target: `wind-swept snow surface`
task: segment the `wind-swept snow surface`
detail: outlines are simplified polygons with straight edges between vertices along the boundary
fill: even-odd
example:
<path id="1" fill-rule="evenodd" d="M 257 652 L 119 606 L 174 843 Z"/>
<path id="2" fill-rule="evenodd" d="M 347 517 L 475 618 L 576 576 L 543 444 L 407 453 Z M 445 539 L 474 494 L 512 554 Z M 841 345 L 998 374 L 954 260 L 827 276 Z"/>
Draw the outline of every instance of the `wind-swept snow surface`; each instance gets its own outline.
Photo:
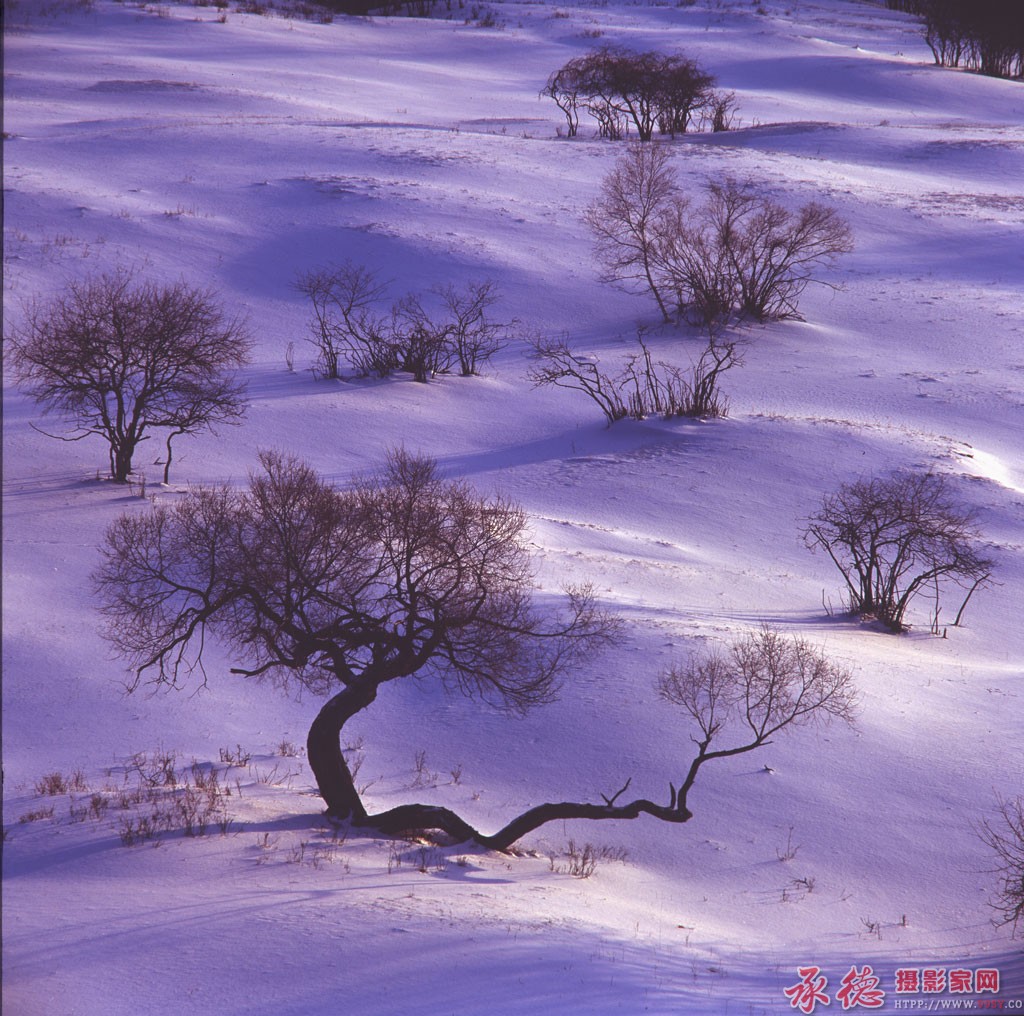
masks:
<path id="1" fill-rule="evenodd" d="M 1024 793 L 1024 319 L 1024 85 L 933 68 L 913 20 L 865 2 L 639 4 L 492 4 L 496 27 L 443 19 L 342 19 L 327 25 L 175 5 L 141 7 L 100 1 L 91 13 L 21 19 L 5 36 L 4 309 L 7 326 L 72 280 L 130 265 L 151 278 L 209 286 L 250 320 L 257 344 L 245 425 L 176 443 L 172 487 L 161 487 L 158 441 L 138 455 L 145 490 L 104 482 L 102 442 L 56 442 L 39 431 L 60 432 L 4 373 L 3 1004 L 11 1014 L 430 1014 L 777 1013 L 825 1003 L 795 985 L 816 983 L 838 1011 L 847 973 L 879 978 L 858 1003 L 1023 1003 L 1020 943 L 992 925 L 993 857 L 976 833 L 1003 799 Z M 126 696 L 121 666 L 101 639 L 89 578 L 104 531 L 115 516 L 173 502 L 190 483 L 243 483 L 262 447 L 295 452 L 340 485 L 373 467 L 397 444 L 436 457 L 444 474 L 517 499 L 530 515 L 542 601 L 566 582 L 589 582 L 627 624 L 623 642 L 572 675 L 556 704 L 514 719 L 416 680 L 392 686 L 343 733 L 372 808 L 419 800 L 447 804 L 488 832 L 541 801 L 599 800 L 632 779 L 631 793 L 665 801 L 693 755 L 690 727 L 654 690 L 658 672 L 697 647 L 770 624 L 806 638 L 852 669 L 862 698 L 857 728 L 803 729 L 757 753 L 707 766 L 691 798 L 692 822 L 564 823 L 541 828 L 516 856 L 370 837 L 325 823 L 301 747 L 320 702 L 231 676 L 229 655 L 210 655 L 207 688 Z M 654 420 L 605 425 L 585 398 L 529 385 L 526 341 L 517 338 L 477 378 L 333 382 L 315 379 L 297 273 L 347 258 L 392 279 L 391 296 L 493 278 L 519 334 L 561 335 L 612 368 L 626 356 L 638 325 L 656 325 L 653 303 L 602 284 L 581 215 L 623 146 L 559 136 L 560 113 L 537 92 L 565 60 L 604 43 L 684 52 L 738 96 L 738 130 L 675 139 L 672 158 L 684 189 L 732 176 L 789 205 L 825 200 L 851 222 L 857 248 L 800 304 L 805 320 L 739 328 L 745 362 L 723 378 L 732 413 L 712 423 Z M 935 636 L 923 601 L 901 637 L 842 616 L 839 572 L 801 545 L 800 522 L 840 483 L 898 468 L 941 471 L 978 518 L 998 570 L 953 628 L 957 603 L 945 602 Z M 166 790 L 132 795 L 170 769 L 224 788 L 201 836 L 174 828 L 126 847 L 145 811 L 170 806 Z M 655 357 L 685 365 L 701 350 L 701 336 L 682 326 L 647 333 Z M 970 972 L 971 993 L 915 989 L 902 971 Z M 591 878 L 573 877 L 585 847 L 598 855 Z"/>

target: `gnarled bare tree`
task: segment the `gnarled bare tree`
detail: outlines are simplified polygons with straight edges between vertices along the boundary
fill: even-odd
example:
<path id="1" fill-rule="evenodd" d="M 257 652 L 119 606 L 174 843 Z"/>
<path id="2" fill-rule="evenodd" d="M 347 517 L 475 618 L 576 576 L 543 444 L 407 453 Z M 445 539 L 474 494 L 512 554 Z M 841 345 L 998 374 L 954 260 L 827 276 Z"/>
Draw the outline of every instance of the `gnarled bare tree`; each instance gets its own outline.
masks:
<path id="1" fill-rule="evenodd" d="M 173 686 L 201 666 L 208 635 L 214 635 L 246 664 L 235 671 L 249 678 L 271 678 L 328 697 L 308 731 L 308 760 L 330 815 L 389 834 L 431 829 L 501 850 L 548 821 L 573 818 L 618 819 L 648 814 L 672 823 L 688 821 L 687 793 L 705 762 L 757 748 L 785 727 L 819 715 L 847 715 L 848 678 L 808 650 L 791 650 L 767 635 L 736 652 L 713 685 L 700 693 L 701 669 L 667 678 L 662 691 L 702 723 L 698 755 L 666 806 L 641 799 L 618 804 L 627 787 L 600 803 L 558 802 L 531 808 L 494 834 L 484 835 L 448 808 L 413 803 L 370 815 L 357 791 L 340 746 L 340 732 L 349 719 L 372 704 L 385 683 L 430 674 L 450 688 L 519 711 L 550 700 L 567 668 L 618 633 L 618 622 L 600 611 L 588 590 L 570 591 L 567 616 L 551 624 L 532 603 L 532 578 L 522 510 L 500 499 L 482 499 L 462 483 L 441 481 L 431 461 L 397 452 L 382 473 L 347 490 L 333 489 L 302 463 L 276 454 L 263 454 L 263 471 L 252 478 L 248 490 L 196 489 L 172 506 L 120 517 L 109 529 L 96 579 L 110 639 L 133 667 L 132 687 L 147 679 Z M 738 740 L 713 749 L 728 720 L 744 730 Z"/>
<path id="2" fill-rule="evenodd" d="M 24 323 L 11 329 L 6 339 L 15 376 L 37 402 L 69 421 L 74 429 L 69 436 L 50 435 L 73 441 L 97 434 L 107 442 L 111 478 L 120 482 L 128 481 L 136 448 L 156 429 L 167 429 L 164 481 L 169 479 L 172 440 L 176 436 L 240 421 L 246 411 L 246 387 L 236 374 L 248 360 L 251 342 L 242 318 L 227 318 L 213 294 L 180 282 L 169 285 L 137 280 L 131 271 L 122 271 L 72 283 L 56 298 L 31 304 L 26 310 Z"/>
<path id="3" fill-rule="evenodd" d="M 531 602 L 531 565 L 524 537 L 525 515 L 513 504 L 479 497 L 463 484 L 440 480 L 431 461 L 396 452 L 383 473 L 346 490 L 335 490 L 301 462 L 268 452 L 262 456 L 263 471 L 253 477 L 247 492 L 196 488 L 175 505 L 120 517 L 108 531 L 103 563 L 96 576 L 111 641 L 134 667 L 136 684 L 149 674 L 157 683 L 172 684 L 201 666 L 206 634 L 216 635 L 248 662 L 237 671 L 248 677 L 272 676 L 329 697 L 309 730 L 308 759 L 330 814 L 386 830 L 394 827 L 395 815 L 369 816 L 361 803 L 339 745 L 339 731 L 351 716 L 372 704 L 384 683 L 421 673 L 432 673 L 447 686 L 522 710 L 550 699 L 566 666 L 613 635 L 617 625 L 599 611 L 587 590 L 572 590 L 565 622 L 549 626 Z M 406 809 L 399 821 L 433 828 L 434 814 Z"/>

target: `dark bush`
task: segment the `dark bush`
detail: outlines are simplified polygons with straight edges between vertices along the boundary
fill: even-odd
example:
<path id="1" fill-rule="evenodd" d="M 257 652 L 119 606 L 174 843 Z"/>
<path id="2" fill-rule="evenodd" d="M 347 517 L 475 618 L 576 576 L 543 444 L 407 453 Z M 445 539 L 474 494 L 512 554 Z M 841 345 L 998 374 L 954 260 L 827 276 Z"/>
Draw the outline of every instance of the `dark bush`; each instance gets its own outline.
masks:
<path id="1" fill-rule="evenodd" d="M 940 585 L 949 582 L 968 591 L 953 624 L 959 624 L 966 602 L 977 588 L 988 582 L 994 564 L 979 551 L 980 535 L 974 513 L 957 501 L 945 477 L 932 473 L 898 472 L 888 476 L 866 479 L 845 485 L 823 499 L 820 509 L 808 519 L 803 534 L 809 549 L 823 548 L 844 577 L 851 612 L 875 616 L 891 631 L 905 630 L 905 615 L 912 600 L 923 593 L 934 597 L 933 627 L 938 628 Z"/>
<path id="2" fill-rule="evenodd" d="M 735 96 L 714 93 L 714 77 L 701 69 L 695 62 L 680 55 L 668 55 L 653 51 L 636 53 L 617 47 L 606 46 L 571 60 L 550 76 L 540 94 L 553 99 L 566 118 L 569 137 L 577 135 L 581 110 L 587 112 L 596 122 L 599 136 L 614 140 L 625 137 L 631 125 L 640 141 L 650 141 L 656 129 L 662 134 L 675 135 L 705 124 L 716 130 L 727 130 L 733 118 Z"/>

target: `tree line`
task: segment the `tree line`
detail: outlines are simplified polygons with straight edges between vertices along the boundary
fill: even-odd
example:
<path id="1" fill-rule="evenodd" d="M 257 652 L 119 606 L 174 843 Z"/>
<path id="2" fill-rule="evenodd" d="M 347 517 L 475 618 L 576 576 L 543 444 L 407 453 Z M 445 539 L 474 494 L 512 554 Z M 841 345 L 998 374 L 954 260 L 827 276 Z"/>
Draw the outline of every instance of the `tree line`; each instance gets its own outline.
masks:
<path id="1" fill-rule="evenodd" d="M 925 39 L 938 66 L 958 67 L 1001 78 L 1024 78 L 1024 5 L 1018 0 L 886 0 L 887 7 L 922 17 Z"/>

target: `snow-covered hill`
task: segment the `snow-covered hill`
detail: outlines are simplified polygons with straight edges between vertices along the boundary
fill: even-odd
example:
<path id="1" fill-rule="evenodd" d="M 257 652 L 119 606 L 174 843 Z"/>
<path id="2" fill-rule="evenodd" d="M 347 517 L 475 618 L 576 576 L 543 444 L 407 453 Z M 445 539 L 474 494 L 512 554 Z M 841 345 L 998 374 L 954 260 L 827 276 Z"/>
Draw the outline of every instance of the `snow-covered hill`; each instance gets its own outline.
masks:
<path id="1" fill-rule="evenodd" d="M 445 19 L 341 19 L 330 25 L 176 5 L 100 3 L 90 12 L 9 23 L 4 56 L 4 317 L 16 323 L 25 303 L 99 271 L 132 265 L 150 277 L 209 286 L 253 324 L 252 404 L 245 425 L 179 442 L 170 489 L 147 446 L 139 460 L 146 496 L 102 481 L 103 444 L 54 442 L 35 427 L 54 427 L 5 374 L 3 512 L 4 1008 L 12 1014 L 320 1014 L 765 1013 L 793 1011 L 785 989 L 819 966 L 836 1010 L 842 976 L 870 964 L 886 993 L 883 1007 L 974 998 L 963 993 L 896 992 L 897 969 L 1000 970 L 1001 989 L 976 997 L 1021 1005 L 1024 983 L 1019 943 L 991 925 L 992 856 L 976 833 L 1003 798 L 1024 792 L 1024 184 L 1024 86 L 935 68 L 912 20 L 865 1 L 492 4 L 496 27 Z M 188 483 L 243 482 L 261 447 L 288 449 L 342 484 L 400 444 L 436 457 L 444 473 L 514 498 L 529 512 L 542 594 L 585 580 L 628 622 L 624 641 L 572 676 L 556 704 L 514 719 L 415 681 L 390 687 L 345 733 L 374 808 L 420 799 L 447 803 L 487 830 L 541 800 L 598 800 L 623 784 L 660 801 L 690 759 L 690 729 L 654 691 L 658 672 L 697 645 L 771 624 L 806 637 L 852 669 L 863 701 L 857 728 L 805 729 L 752 755 L 708 767 L 692 797 L 693 821 L 552 824 L 526 840 L 522 857 L 377 839 L 327 827 L 300 749 L 318 705 L 230 675 L 231 659 L 216 657 L 206 690 L 125 695 L 121 667 L 100 637 L 89 581 L 103 532 L 116 514 L 174 500 Z M 298 272 L 349 258 L 391 278 L 393 295 L 488 278 L 502 289 L 501 313 L 609 360 L 623 356 L 638 324 L 655 325 L 650 301 L 602 285 L 581 213 L 623 148 L 590 137 L 560 138 L 558 109 L 537 95 L 553 68 L 604 42 L 687 53 L 738 95 L 740 129 L 677 139 L 672 156 L 685 187 L 731 175 L 791 204 L 825 199 L 852 223 L 857 249 L 801 304 L 806 320 L 742 328 L 744 363 L 724 378 L 732 414 L 715 422 L 626 421 L 607 429 L 595 406 L 569 392 L 531 388 L 524 343 L 507 347 L 481 377 L 341 383 L 315 380 Z M 999 571 L 944 640 L 929 634 L 926 608 L 900 638 L 825 612 L 840 600 L 839 574 L 801 544 L 800 522 L 838 483 L 900 467 L 939 470 L 978 513 Z M 229 824 L 123 847 L 124 832 L 152 803 L 126 796 L 160 755 L 220 776 Z M 657 356 L 686 364 L 702 340 L 683 327 L 650 333 Z M 573 878 L 569 843 L 600 855 L 591 878 Z M 37 787 L 52 772 L 76 778 L 70 792 L 44 796 Z"/>

